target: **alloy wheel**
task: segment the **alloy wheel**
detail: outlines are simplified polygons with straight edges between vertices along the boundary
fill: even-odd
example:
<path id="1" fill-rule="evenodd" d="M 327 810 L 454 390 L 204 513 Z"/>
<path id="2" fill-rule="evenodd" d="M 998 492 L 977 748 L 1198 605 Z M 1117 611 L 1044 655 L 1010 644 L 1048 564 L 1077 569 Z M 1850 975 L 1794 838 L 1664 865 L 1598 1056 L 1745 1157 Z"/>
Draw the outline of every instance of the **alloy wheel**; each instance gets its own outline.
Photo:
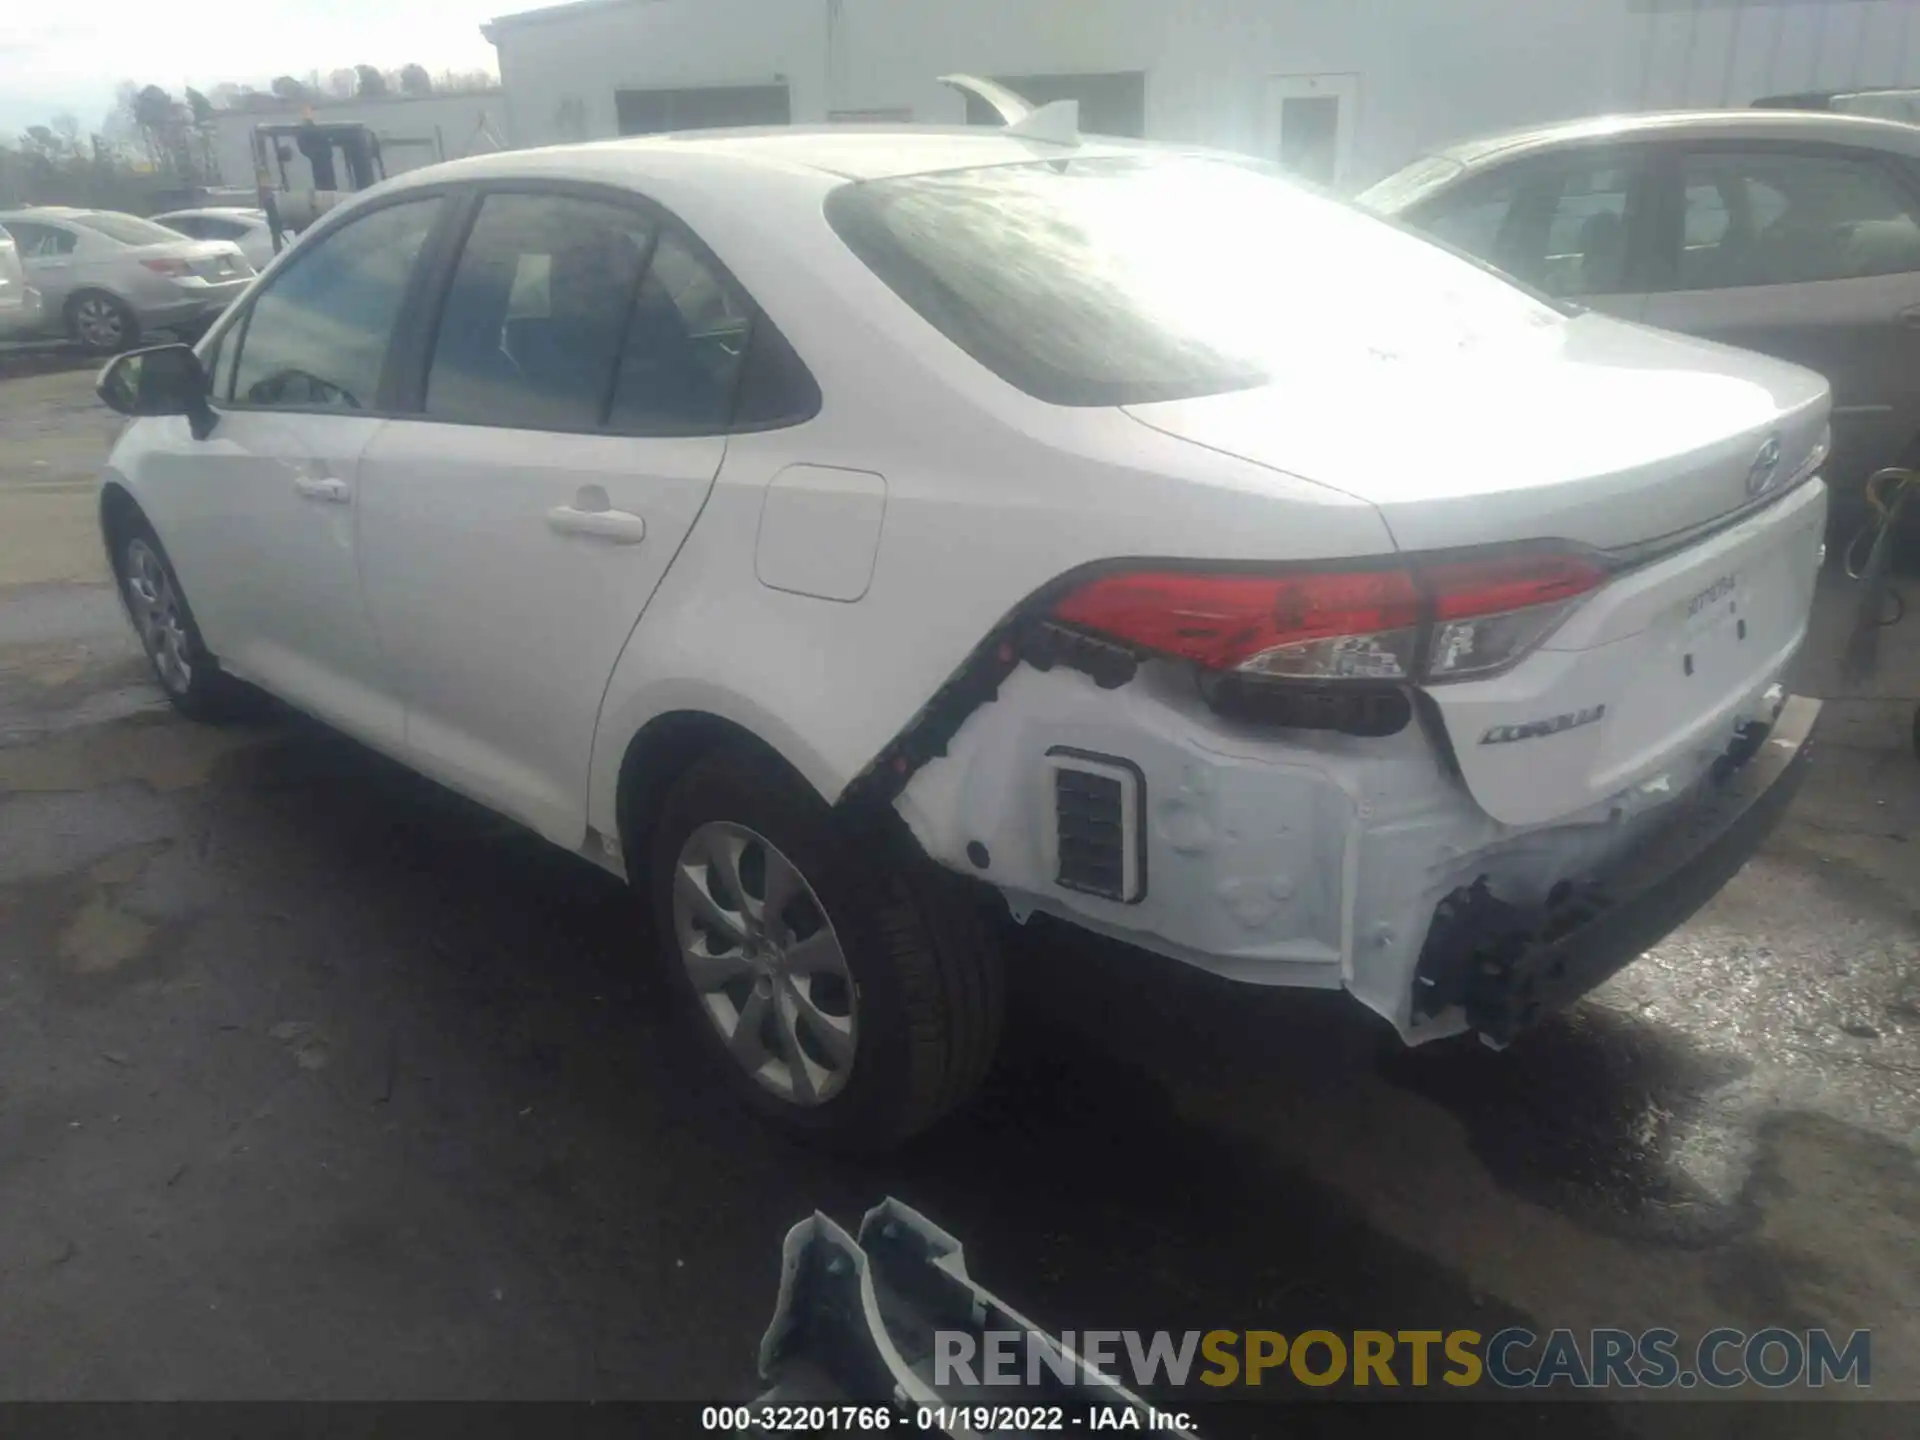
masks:
<path id="1" fill-rule="evenodd" d="M 191 650 L 180 601 L 163 561 L 145 539 L 135 538 L 127 545 L 125 587 L 135 627 L 161 681 L 170 694 L 185 694 L 192 684 Z"/>
<path id="2" fill-rule="evenodd" d="M 820 1105 L 837 1095 L 849 1079 L 856 1048 L 856 992 L 841 942 L 810 884 L 792 861 L 764 837 L 741 825 L 713 821 L 696 827 L 684 843 L 673 874 L 674 926 L 680 954 L 700 1004 L 732 1058 L 759 1084 L 784 1100 L 803 1106 Z"/>
<path id="3" fill-rule="evenodd" d="M 121 314 L 113 303 L 100 296 L 90 296 L 81 300 L 75 308 L 76 327 L 84 344 L 97 349 L 117 348 L 125 337 Z"/>

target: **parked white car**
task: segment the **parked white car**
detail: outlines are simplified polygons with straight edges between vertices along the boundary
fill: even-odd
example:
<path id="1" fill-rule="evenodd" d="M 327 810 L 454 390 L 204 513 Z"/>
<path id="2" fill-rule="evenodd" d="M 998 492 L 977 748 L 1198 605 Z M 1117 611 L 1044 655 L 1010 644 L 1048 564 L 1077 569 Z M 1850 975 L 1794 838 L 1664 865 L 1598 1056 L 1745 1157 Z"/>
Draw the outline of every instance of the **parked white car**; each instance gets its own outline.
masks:
<path id="1" fill-rule="evenodd" d="M 235 207 L 209 207 L 166 212 L 152 216 L 154 222 L 194 239 L 226 241 L 236 245 L 255 270 L 264 270 L 276 253 L 273 232 L 265 211 L 257 208 Z"/>
<path id="2" fill-rule="evenodd" d="M 104 354 L 132 347 L 148 328 L 170 328 L 196 334 L 246 288 L 256 272 L 234 244 L 221 241 L 193 241 L 143 218 L 118 212 L 55 207 L 0 212 L 0 223 L 16 241 L 28 281 L 42 296 L 41 330 L 65 335 L 82 348 Z"/>
<path id="3" fill-rule="evenodd" d="M 1766 833 L 1799 777 L 1818 702 L 1783 695 L 1822 554 L 1828 387 L 1802 368 L 1552 305 L 1443 250 L 1241 159 L 1155 146 L 980 130 L 830 128 L 665 137 L 484 156 L 404 174 L 331 214 L 199 344 L 127 355 L 102 372 L 103 398 L 134 416 L 105 470 L 100 521 L 129 608 L 165 690 L 188 715 L 214 716 L 250 681 L 629 880 L 654 904 L 670 968 L 721 1075 L 792 1131 L 874 1145 L 914 1132 L 964 1100 L 989 1065 L 1001 998 L 996 919 L 1045 913 L 1242 982 L 1350 991 L 1414 1043 L 1474 1030 L 1498 1043 L 1628 961 L 1717 888 Z"/>
<path id="4" fill-rule="evenodd" d="M 1824 475 L 1837 496 L 1858 510 L 1866 478 L 1879 468 L 1920 463 L 1920 126 L 1854 115 L 1758 110 L 1607 115 L 1459 143 L 1420 159 L 1359 195 L 1356 203 L 1437 238 L 1552 296 L 1616 316 L 1754 350 L 1814 368 L 1834 387 L 1834 451 Z"/>
<path id="5" fill-rule="evenodd" d="M 0 226 L 0 341 L 31 337 L 41 326 L 42 304 L 39 292 L 27 284 L 25 272 L 16 243 L 4 226 Z"/>

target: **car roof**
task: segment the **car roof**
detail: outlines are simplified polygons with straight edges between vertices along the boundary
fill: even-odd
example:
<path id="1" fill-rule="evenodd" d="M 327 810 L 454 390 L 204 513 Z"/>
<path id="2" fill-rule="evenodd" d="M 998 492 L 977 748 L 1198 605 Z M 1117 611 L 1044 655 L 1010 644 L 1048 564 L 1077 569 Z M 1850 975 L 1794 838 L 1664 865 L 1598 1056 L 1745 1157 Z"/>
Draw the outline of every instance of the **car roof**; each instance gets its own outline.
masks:
<path id="1" fill-rule="evenodd" d="M 1844 143 L 1920 156 L 1920 127 L 1896 121 L 1840 113 L 1762 110 L 1713 110 L 1607 115 L 1537 126 L 1464 141 L 1429 153 L 1432 157 L 1452 161 L 1469 169 L 1567 145 L 1612 139 L 1742 139 Z"/>
<path id="2" fill-rule="evenodd" d="M 827 126 L 783 126 L 746 129 L 692 131 L 489 154 L 406 172 L 399 179 L 423 184 L 442 179 L 576 178 L 617 180 L 623 171 L 644 175 L 648 158 L 669 155 L 682 163 L 689 158 L 711 162 L 716 169 L 764 168 L 808 171 L 853 181 L 1005 164 L 1147 152 L 1169 153 L 1169 147 L 1092 135 L 1071 146 L 1022 137 L 989 127 L 836 124 Z"/>
<path id="3" fill-rule="evenodd" d="M 228 206 L 224 207 L 200 207 L 165 211 L 149 217 L 157 221 L 173 218 L 189 218 L 198 217 L 232 219 L 265 220 L 265 212 L 254 207 Z"/>

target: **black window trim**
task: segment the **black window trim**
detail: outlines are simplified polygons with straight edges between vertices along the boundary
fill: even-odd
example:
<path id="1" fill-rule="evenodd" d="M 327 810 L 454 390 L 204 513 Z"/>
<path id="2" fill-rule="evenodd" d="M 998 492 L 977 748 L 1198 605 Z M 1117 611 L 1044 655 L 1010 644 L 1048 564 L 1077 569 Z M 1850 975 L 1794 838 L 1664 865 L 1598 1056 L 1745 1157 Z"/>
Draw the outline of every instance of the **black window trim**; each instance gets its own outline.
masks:
<path id="1" fill-rule="evenodd" d="M 816 418 L 822 406 L 820 390 L 811 370 L 783 333 L 780 338 L 808 377 L 808 403 L 791 415 L 743 424 L 735 416 L 753 348 L 762 329 L 780 330 L 754 297 L 695 231 L 664 205 L 630 188 L 608 183 L 544 177 L 505 177 L 470 183 L 442 229 L 427 242 L 414 291 L 403 305 L 397 327 L 404 339 L 388 354 L 394 382 L 389 418 L 490 429 L 634 439 L 696 439 L 792 428 Z M 550 195 L 607 204 L 636 213 L 652 225 L 652 237 L 635 285 L 643 283 L 661 239 L 670 232 L 707 266 L 747 313 L 747 340 L 724 422 L 718 427 L 617 426 L 607 423 L 612 393 L 603 398 L 600 424 L 588 431 L 569 426 L 515 424 L 428 414 L 424 408 L 428 371 L 461 254 L 484 199 L 492 195 Z"/>
<path id="2" fill-rule="evenodd" d="M 255 287 L 212 328 L 202 342 L 213 355 L 230 335 L 235 345 L 235 362 L 229 380 L 237 382 L 239 361 L 243 356 L 252 313 L 260 298 L 291 271 L 306 261 L 328 235 L 386 209 L 430 199 L 459 202 L 467 187 L 448 184 L 414 186 L 363 206 L 357 205 L 328 216 L 303 239 L 303 253 L 276 270 L 268 285 Z M 392 402 L 397 374 L 396 361 L 404 343 L 390 343 L 371 405 L 362 408 L 278 403 L 260 404 L 210 394 L 210 404 L 219 412 L 309 414 L 326 416 L 383 419 L 401 418 L 405 413 L 394 408 Z M 429 274 L 435 245 L 460 207 L 458 203 L 443 204 L 404 288 L 394 324 L 394 339 L 403 338 L 413 300 Z"/>
<path id="3" fill-rule="evenodd" d="M 1649 261 L 1660 253 L 1655 245 L 1672 238 L 1675 261 L 1684 244 L 1685 196 L 1682 181 L 1685 156 L 1712 153 L 1796 155 L 1807 159 L 1844 161 L 1880 173 L 1915 225 L 1920 227 L 1920 174 L 1905 156 L 1845 142 L 1814 139 L 1747 138 L 1731 135 L 1690 138 L 1675 137 L 1659 145 L 1650 174 L 1650 206 L 1646 224 Z M 1730 289 L 1768 289 L 1786 285 L 1849 283 L 1889 278 L 1882 276 L 1842 276 L 1824 280 L 1786 281 L 1771 285 L 1687 289 L 1650 276 L 1649 296 L 1708 294 Z M 1916 271 L 1898 271 L 1891 274 L 1920 274 Z"/>

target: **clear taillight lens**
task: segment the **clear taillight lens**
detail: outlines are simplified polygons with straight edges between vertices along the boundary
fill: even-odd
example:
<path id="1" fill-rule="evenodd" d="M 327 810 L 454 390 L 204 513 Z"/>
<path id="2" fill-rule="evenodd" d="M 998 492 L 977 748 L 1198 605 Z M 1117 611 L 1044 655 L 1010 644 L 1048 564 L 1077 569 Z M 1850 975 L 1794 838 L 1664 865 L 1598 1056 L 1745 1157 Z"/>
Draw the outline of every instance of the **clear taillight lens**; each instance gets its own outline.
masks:
<path id="1" fill-rule="evenodd" d="M 1512 664 L 1544 640 L 1581 598 L 1606 582 L 1607 570 L 1580 555 L 1548 553 L 1497 556 L 1378 570 L 1247 575 L 1159 571 L 1128 572 L 1097 578 L 1067 594 L 1054 608 L 1055 619 L 1146 649 L 1185 658 L 1212 670 L 1307 680 L 1453 680 L 1491 673 Z"/>

